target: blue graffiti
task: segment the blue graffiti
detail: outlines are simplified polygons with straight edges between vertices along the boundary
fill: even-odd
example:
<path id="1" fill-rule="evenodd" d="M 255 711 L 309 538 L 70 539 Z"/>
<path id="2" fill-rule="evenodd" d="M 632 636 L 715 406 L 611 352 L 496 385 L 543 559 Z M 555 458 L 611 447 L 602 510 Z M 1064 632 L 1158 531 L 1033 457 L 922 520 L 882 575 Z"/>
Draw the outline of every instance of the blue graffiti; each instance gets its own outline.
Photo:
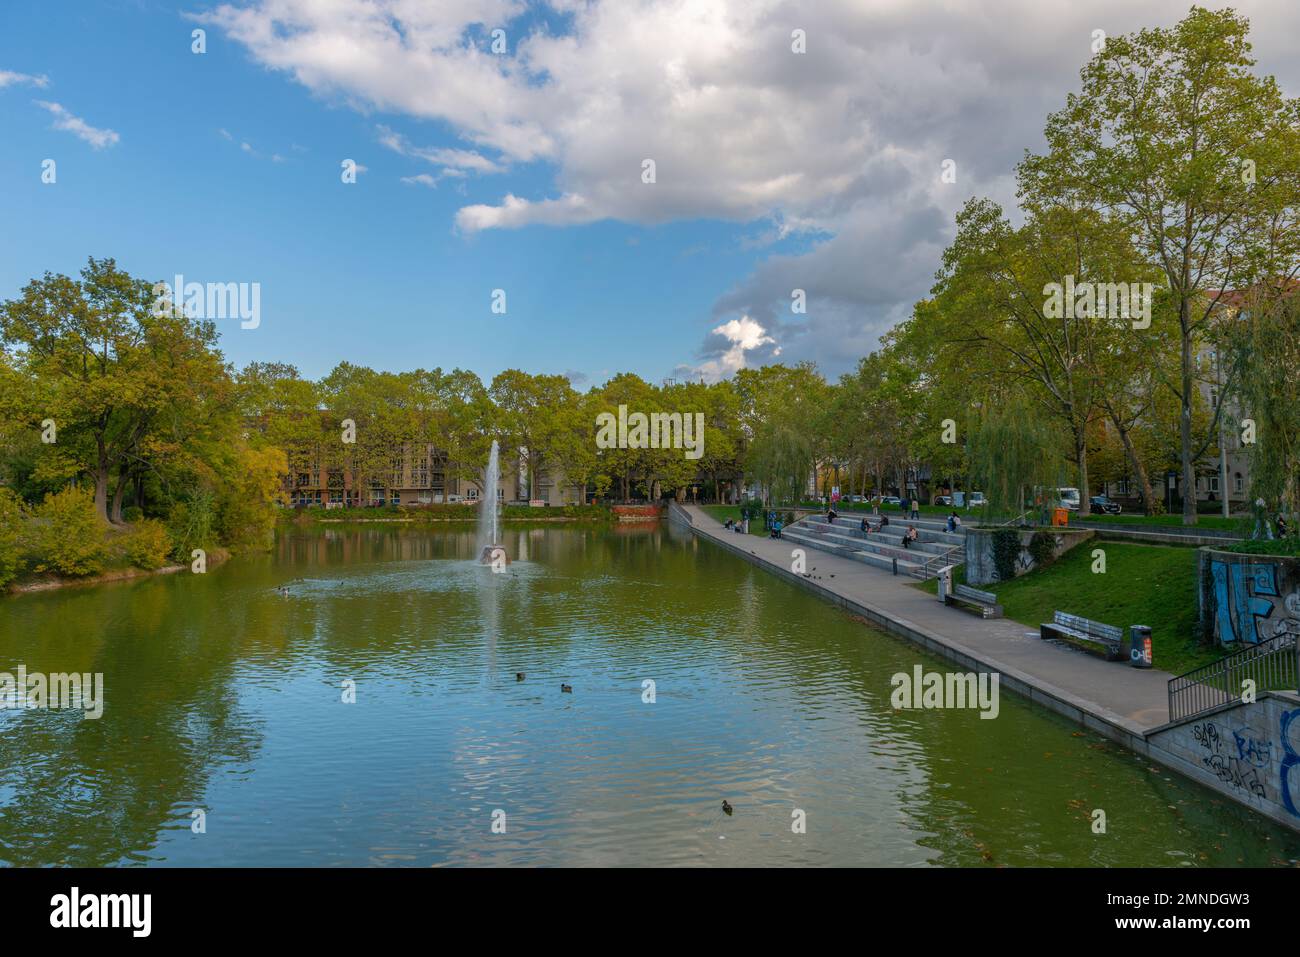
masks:
<path id="1" fill-rule="evenodd" d="M 1260 737 L 1254 729 L 1249 727 L 1237 728 L 1232 732 L 1239 759 L 1243 760 L 1258 768 L 1264 768 L 1272 762 L 1272 743 Z"/>
<path id="2" fill-rule="evenodd" d="M 1220 642 L 1226 644 L 1240 640 L 1250 645 L 1262 640 L 1257 625 L 1258 620 L 1268 618 L 1275 604 L 1264 596 L 1277 597 L 1276 566 L 1269 564 L 1226 563 L 1214 560 L 1211 564 L 1211 574 L 1216 598 L 1216 628 Z"/>
<path id="3" fill-rule="evenodd" d="M 1300 764 L 1300 753 L 1297 752 L 1289 735 L 1293 721 L 1300 716 L 1300 709 L 1293 709 L 1282 714 L 1280 721 L 1280 731 L 1284 755 L 1279 767 L 1282 801 L 1287 810 L 1294 815 L 1300 817 L 1300 813 L 1294 803 L 1291 789 L 1290 772 L 1292 768 Z M 1296 727 L 1300 731 L 1300 724 Z"/>

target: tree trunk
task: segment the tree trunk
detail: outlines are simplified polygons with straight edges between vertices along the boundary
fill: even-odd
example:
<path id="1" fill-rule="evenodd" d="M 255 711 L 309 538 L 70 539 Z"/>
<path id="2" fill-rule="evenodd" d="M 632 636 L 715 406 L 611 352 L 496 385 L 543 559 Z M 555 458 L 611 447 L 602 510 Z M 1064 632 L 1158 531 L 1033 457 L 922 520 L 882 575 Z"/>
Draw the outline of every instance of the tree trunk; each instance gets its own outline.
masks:
<path id="1" fill-rule="evenodd" d="M 1075 452 L 1080 485 L 1079 518 L 1088 517 L 1090 513 L 1090 494 L 1087 461 L 1086 436 L 1086 422 L 1085 427 L 1076 431 L 1075 440 L 1076 447 Z"/>
<path id="2" fill-rule="evenodd" d="M 108 469 L 108 459 L 106 447 L 102 438 L 97 438 L 97 464 L 95 478 L 94 504 L 96 512 L 101 521 L 108 523 L 107 501 Z"/>
<path id="3" fill-rule="evenodd" d="M 119 470 L 118 480 L 113 496 L 110 514 L 110 521 L 116 525 L 123 525 L 122 505 L 128 482 L 128 472 L 124 465 Z"/>
<path id="4" fill-rule="evenodd" d="M 1189 330 L 1190 310 L 1186 283 L 1184 283 L 1180 302 L 1181 354 L 1181 378 L 1182 386 L 1180 420 L 1181 457 L 1183 488 L 1183 525 L 1197 525 L 1194 465 L 1192 458 L 1192 409 L 1193 363 L 1192 338 Z"/>
<path id="5" fill-rule="evenodd" d="M 1122 426 L 1116 416 L 1112 415 L 1111 419 L 1119 435 L 1131 468 L 1137 478 L 1141 491 L 1143 502 L 1144 512 L 1147 516 L 1154 514 L 1154 507 L 1153 493 L 1147 472 L 1132 442 L 1129 431 Z"/>

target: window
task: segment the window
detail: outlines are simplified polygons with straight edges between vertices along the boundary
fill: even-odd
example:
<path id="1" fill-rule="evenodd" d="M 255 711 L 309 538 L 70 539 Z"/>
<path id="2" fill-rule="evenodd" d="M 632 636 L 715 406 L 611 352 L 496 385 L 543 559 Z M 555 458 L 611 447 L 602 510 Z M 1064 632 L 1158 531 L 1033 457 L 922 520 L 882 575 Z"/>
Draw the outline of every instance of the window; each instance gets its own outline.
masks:
<path id="1" fill-rule="evenodd" d="M 1234 488 L 1235 492 L 1240 493 L 1244 491 L 1244 482 L 1241 473 L 1236 473 L 1234 483 Z"/>
<path id="2" fill-rule="evenodd" d="M 329 499 L 330 503 L 341 503 L 343 500 L 343 492 L 340 490 L 331 490 L 329 494 Z"/>
<path id="3" fill-rule="evenodd" d="M 1211 492 L 1219 493 L 1220 480 L 1217 475 L 1211 477 L 1209 480 L 1209 487 Z"/>

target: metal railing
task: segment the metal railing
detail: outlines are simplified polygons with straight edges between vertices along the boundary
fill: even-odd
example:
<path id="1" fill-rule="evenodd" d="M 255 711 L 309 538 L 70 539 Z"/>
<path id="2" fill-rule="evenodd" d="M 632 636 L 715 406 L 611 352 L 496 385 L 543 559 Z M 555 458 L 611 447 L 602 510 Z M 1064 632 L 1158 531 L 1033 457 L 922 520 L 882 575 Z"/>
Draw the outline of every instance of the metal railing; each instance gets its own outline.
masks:
<path id="1" fill-rule="evenodd" d="M 1242 701 L 1244 681 L 1253 681 L 1255 691 L 1300 689 L 1300 651 L 1295 634 L 1285 633 L 1243 648 L 1218 661 L 1170 679 L 1168 685 L 1169 721 L 1184 720 L 1226 704 Z"/>

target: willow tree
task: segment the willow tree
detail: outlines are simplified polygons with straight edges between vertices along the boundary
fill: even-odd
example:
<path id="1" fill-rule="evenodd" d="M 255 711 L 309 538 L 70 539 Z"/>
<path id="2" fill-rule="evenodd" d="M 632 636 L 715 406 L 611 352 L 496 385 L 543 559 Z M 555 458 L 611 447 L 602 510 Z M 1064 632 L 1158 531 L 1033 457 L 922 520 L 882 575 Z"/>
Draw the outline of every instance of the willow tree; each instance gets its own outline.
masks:
<path id="1" fill-rule="evenodd" d="M 1241 304 L 1240 321 L 1234 327 L 1233 345 L 1237 359 L 1244 369 L 1240 394 L 1244 417 L 1255 422 L 1255 443 L 1247 445 L 1251 460 L 1251 499 L 1263 499 L 1267 506 L 1291 516 L 1300 515 L 1300 379 L 1295 371 L 1300 368 L 1300 299 L 1295 294 L 1295 286 L 1259 288 Z"/>
<path id="2" fill-rule="evenodd" d="M 1014 400 L 1005 404 L 987 409 L 971 418 L 967 451 L 972 479 L 986 493 L 986 516 L 1018 514 L 1027 501 L 1053 502 L 1062 476 L 1062 463 L 1060 433 L 1027 402 Z"/>

